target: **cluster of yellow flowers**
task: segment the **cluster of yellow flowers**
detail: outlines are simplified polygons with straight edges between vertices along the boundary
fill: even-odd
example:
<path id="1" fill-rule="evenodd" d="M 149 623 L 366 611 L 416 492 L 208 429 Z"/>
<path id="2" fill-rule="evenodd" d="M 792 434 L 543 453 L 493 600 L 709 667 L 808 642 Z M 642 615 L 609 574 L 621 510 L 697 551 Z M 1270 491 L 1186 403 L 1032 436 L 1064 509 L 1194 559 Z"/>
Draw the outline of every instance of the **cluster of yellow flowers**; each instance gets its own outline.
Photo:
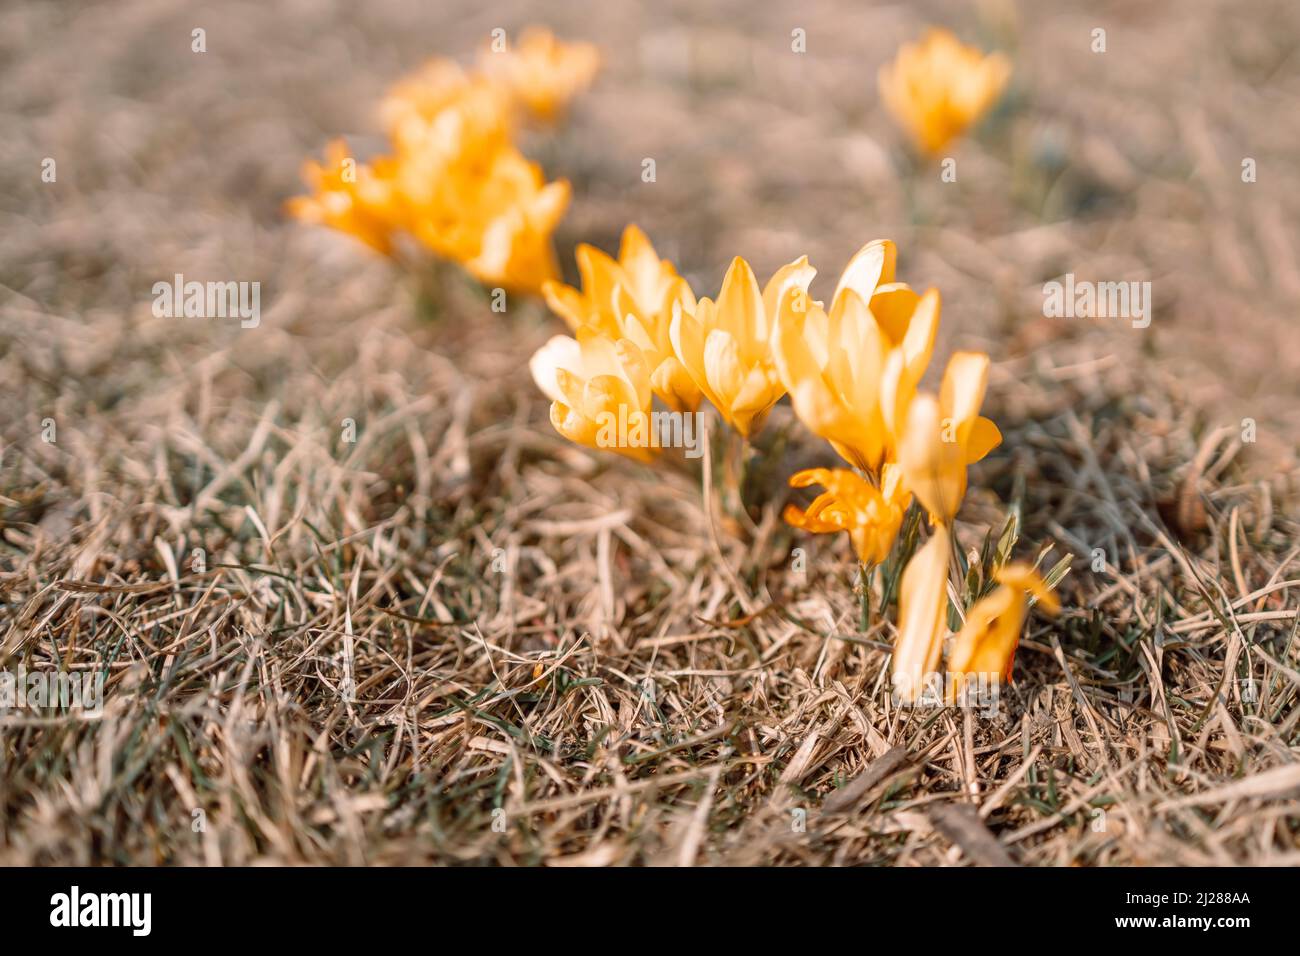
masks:
<path id="1" fill-rule="evenodd" d="M 435 60 L 391 89 L 381 108 L 393 152 L 364 165 L 354 161 L 342 139 L 329 145 L 324 163 L 307 162 L 303 174 L 314 194 L 291 200 L 289 210 L 296 217 L 347 232 L 383 254 L 394 255 L 401 243 L 412 240 L 437 257 L 457 262 L 484 284 L 532 293 L 558 274 L 551 236 L 569 203 L 570 189 L 566 180 L 547 182 L 539 166 L 526 160 L 513 141 L 514 130 L 525 118 L 548 123 L 560 116 L 572 97 L 590 84 L 598 66 L 598 54 L 591 44 L 562 44 L 545 30 L 528 30 L 515 47 L 483 51 L 478 70 L 468 71 L 451 61 Z"/>
<path id="2" fill-rule="evenodd" d="M 761 429 L 772 407 L 787 394 L 800 422 L 831 445 L 850 467 L 801 470 L 790 478 L 791 486 L 824 488 L 808 508 L 786 507 L 786 522 L 813 533 L 847 532 L 862 564 L 876 566 L 891 555 L 914 497 L 928 513 L 933 531 L 903 569 L 893 667 L 894 689 L 899 700 L 914 703 L 930 696 L 948 630 L 948 579 L 953 543 L 951 527 L 965 494 L 968 468 L 1002 441 L 998 427 L 980 414 L 990 362 L 985 353 L 957 352 L 949 360 L 937 395 L 918 390 L 932 354 L 940 313 L 937 289 L 920 294 L 895 278 L 896 248 L 887 239 L 869 242 L 846 264 L 827 309 L 807 292 L 816 271 L 804 256 L 786 265 L 761 286 L 746 260 L 734 258 L 715 299 L 699 298 L 637 227 L 626 227 L 617 260 L 585 244 L 576 250 L 581 289 L 550 281 L 541 284 L 547 302 L 568 324 L 574 336 L 554 336 L 530 361 L 537 385 L 551 399 L 550 418 L 557 431 L 574 442 L 651 462 L 655 397 L 674 413 L 695 412 L 706 398 L 726 423 L 747 440 Z M 881 97 L 924 155 L 934 156 L 987 112 L 1004 89 L 1011 67 L 1004 57 L 965 46 L 947 31 L 931 30 L 919 44 L 907 44 L 879 74 Z M 993 573 L 998 587 L 971 604 L 948 658 L 948 700 L 961 693 L 968 674 L 1008 678 L 1031 594 L 1045 609 L 1056 610 L 1056 598 L 1034 568 L 1006 562 Z"/>
<path id="3" fill-rule="evenodd" d="M 485 284 L 540 293 L 573 333 L 552 337 L 529 362 L 536 384 L 551 399 L 550 420 L 559 433 L 576 443 L 651 462 L 657 453 L 654 400 L 681 417 L 697 412 L 706 398 L 725 422 L 746 441 L 761 430 L 773 406 L 787 395 L 798 419 L 851 467 L 806 469 L 790 477 L 791 486 L 824 488 L 807 509 L 787 507 L 786 522 L 813 533 L 847 532 L 862 564 L 873 567 L 890 557 L 914 498 L 928 513 L 934 531 L 902 571 L 893 673 L 898 697 L 917 702 L 938 665 L 947 631 L 951 527 L 965 494 L 967 468 L 1001 442 L 997 426 L 980 415 L 990 361 L 984 353 L 958 352 L 950 358 L 937 395 L 919 390 L 934 347 L 941 302 L 936 289 L 920 294 L 895 278 L 896 248 L 887 239 L 870 242 L 849 259 L 827 307 L 808 295 L 816 271 L 805 256 L 784 265 L 762 285 L 744 258 L 733 259 L 715 299 L 700 298 L 635 225 L 625 228 L 617 260 L 586 244 L 576 249 L 580 289 L 560 283 L 550 235 L 570 200 L 567 181 L 550 182 L 514 146 L 514 131 L 522 120 L 554 121 L 593 77 L 599 58 L 590 44 L 562 44 L 544 30 L 525 32 L 516 49 L 485 53 L 474 72 L 440 59 L 393 87 L 382 106 L 393 153 L 359 166 L 341 140 L 330 145 L 325 164 L 309 163 L 304 173 L 315 194 L 292 201 L 294 215 L 348 232 L 382 253 L 394 255 L 407 240 L 463 267 Z M 1010 67 L 1000 55 L 985 56 L 942 31 L 931 31 L 919 45 L 906 45 L 880 75 L 881 97 L 925 154 L 934 155 L 987 111 L 1005 86 Z M 1050 609 L 1056 600 L 1033 568 L 1005 563 L 994 575 L 999 587 L 971 605 L 949 656 L 949 673 L 1008 675 L 1030 595 Z"/>
<path id="4" fill-rule="evenodd" d="M 747 438 L 758 432 L 772 407 L 788 393 L 795 414 L 812 433 L 826 440 L 852 468 L 804 470 L 790 477 L 792 487 L 820 486 L 825 489 L 805 511 L 791 505 L 784 516 L 790 524 L 814 533 L 847 532 L 862 563 L 876 565 L 890 555 L 914 495 L 934 525 L 930 540 L 910 559 L 901 580 L 899 632 L 894 658 L 895 690 L 903 700 L 916 701 L 936 669 L 946 633 L 950 529 L 966 490 L 967 466 L 985 456 L 1002 438 L 995 424 L 980 415 L 990 360 L 983 353 L 959 352 L 950 357 L 938 395 L 918 390 L 933 350 L 941 307 L 937 289 L 920 294 L 895 278 L 896 248 L 887 239 L 870 242 L 848 261 L 827 308 L 807 292 L 816 271 L 804 256 L 782 267 L 762 287 L 745 259 L 732 260 L 716 300 L 698 299 L 670 261 L 662 260 L 637 226 L 626 227 L 617 261 L 589 246 L 578 247 L 581 290 L 549 281 L 542 288 L 549 305 L 570 325 L 575 337 L 555 336 L 534 355 L 530 366 L 537 384 L 552 401 L 550 418 L 558 432 L 577 443 L 652 461 L 655 450 L 643 442 L 613 441 L 603 426 L 610 421 L 638 422 L 647 432 L 655 396 L 674 412 L 695 411 L 706 397 L 729 426 Z M 949 659 L 950 672 L 1008 674 L 1030 591 L 1051 607 L 1042 579 L 1030 568 L 1009 564 L 999 571 L 999 589 L 972 605 Z"/>
<path id="5" fill-rule="evenodd" d="M 977 48 L 962 44 L 950 31 L 932 28 L 918 43 L 904 44 L 893 62 L 880 68 L 878 81 L 882 102 L 909 135 L 922 154 L 933 157 L 985 114 L 998 100 L 1010 76 L 1011 66 L 1006 57 L 998 53 L 985 55 Z"/>

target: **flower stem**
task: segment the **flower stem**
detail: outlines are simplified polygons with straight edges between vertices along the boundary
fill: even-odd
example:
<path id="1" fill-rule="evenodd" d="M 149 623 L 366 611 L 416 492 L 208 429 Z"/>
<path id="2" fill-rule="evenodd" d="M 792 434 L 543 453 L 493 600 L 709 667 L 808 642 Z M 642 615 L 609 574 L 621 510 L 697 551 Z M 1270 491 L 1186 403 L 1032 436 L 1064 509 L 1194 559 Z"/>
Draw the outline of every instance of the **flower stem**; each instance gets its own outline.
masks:
<path id="1" fill-rule="evenodd" d="M 859 573 L 857 590 L 859 594 L 860 612 L 860 632 L 865 633 L 871 628 L 871 582 L 874 574 L 875 566 L 866 562 L 859 562 Z"/>
<path id="2" fill-rule="evenodd" d="M 740 526 L 753 530 L 753 525 L 745 508 L 743 491 L 746 478 L 749 443 L 743 436 L 731 429 L 722 426 L 718 430 L 719 439 L 722 444 L 721 451 L 720 501 L 724 515 Z"/>

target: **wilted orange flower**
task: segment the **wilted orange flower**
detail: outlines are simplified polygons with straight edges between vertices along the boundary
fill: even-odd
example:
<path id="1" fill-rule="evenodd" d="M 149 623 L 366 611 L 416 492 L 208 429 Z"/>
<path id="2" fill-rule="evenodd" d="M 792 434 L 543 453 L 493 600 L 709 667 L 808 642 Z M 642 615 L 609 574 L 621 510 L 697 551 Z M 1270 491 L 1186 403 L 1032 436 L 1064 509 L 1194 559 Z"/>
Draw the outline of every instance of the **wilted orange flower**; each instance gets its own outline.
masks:
<path id="1" fill-rule="evenodd" d="M 485 51 L 481 54 L 480 63 L 485 75 L 499 82 L 539 120 L 551 122 L 562 114 L 573 97 L 590 85 L 599 67 L 599 55 L 595 46 L 585 42 L 566 43 L 559 41 L 550 31 L 540 28 L 531 28 L 524 31 L 515 47 L 499 52 Z"/>
<path id="2" fill-rule="evenodd" d="M 677 357 L 699 389 L 734 429 L 747 438 L 760 430 L 772 406 L 786 393 L 774 365 L 769 339 L 778 309 L 806 308 L 807 288 L 815 272 L 804 256 L 778 270 L 761 291 L 750 265 L 738 256 L 727 271 L 716 302 L 707 298 L 700 299 L 693 312 L 678 307 L 670 325 L 670 339 Z"/>
<path id="3" fill-rule="evenodd" d="M 1016 651 L 1027 611 L 1027 593 L 1035 596 L 1039 605 L 1054 615 L 1059 609 L 1059 600 L 1034 569 L 1024 563 L 1012 563 L 996 571 L 995 578 L 1000 586 L 974 604 L 967 613 L 965 625 L 954 641 L 949 654 L 948 671 L 959 676 L 953 683 L 953 691 L 960 695 L 966 674 L 998 675 L 1004 680 L 1010 681 Z"/>
<path id="4" fill-rule="evenodd" d="M 555 336 L 533 355 L 529 366 L 537 386 L 552 400 L 550 419 L 559 434 L 580 445 L 614 451 L 643 462 L 654 458 L 651 416 L 652 400 L 647 363 L 641 351 L 627 339 L 616 340 L 586 325 L 577 331 L 577 338 Z"/>
<path id="5" fill-rule="evenodd" d="M 946 633 L 947 587 L 950 535 L 945 525 L 937 525 L 927 543 L 913 555 L 905 568 L 900 582 L 898 633 L 894 644 L 892 670 L 894 692 L 902 702 L 915 703 L 924 695 L 927 681 L 937 670 Z"/>
<path id="6" fill-rule="evenodd" d="M 673 352 L 668 329 L 676 306 L 693 312 L 696 302 L 693 291 L 668 260 L 661 260 L 645 234 L 636 225 L 628 225 L 623 232 L 618 260 L 585 243 L 577 246 L 576 256 L 582 287 L 581 291 L 557 282 L 546 282 L 541 290 L 549 306 L 575 330 L 589 325 L 615 338 L 628 338 L 642 349 L 651 370 L 652 389 L 668 406 L 678 411 L 695 411 L 702 395 Z"/>
<path id="7" fill-rule="evenodd" d="M 983 116 L 1001 95 L 1011 71 L 1010 62 L 1000 52 L 985 56 L 978 48 L 962 44 L 950 31 L 931 28 L 919 43 L 907 43 L 901 47 L 894 61 L 881 67 L 878 79 L 882 101 L 923 154 L 934 156 Z"/>
<path id="8" fill-rule="evenodd" d="M 784 517 L 790 525 L 815 533 L 848 532 L 859 560 L 870 565 L 885 561 L 896 539 L 911 496 L 902 486 L 898 469 L 887 463 L 882 470 L 881 487 L 877 487 L 851 470 L 818 468 L 799 471 L 788 480 L 791 487 L 806 487 L 816 484 L 826 488 L 804 512 L 794 505 L 786 506 Z"/>
<path id="9" fill-rule="evenodd" d="M 896 368 L 893 390 L 920 380 L 929 362 L 939 317 L 939 299 L 936 290 L 919 296 L 905 284 L 894 281 L 896 248 L 889 240 L 876 240 L 861 248 L 845 268 L 828 312 L 817 303 L 793 301 L 791 307 L 778 310 L 771 346 L 778 376 L 789 393 L 796 414 L 813 433 L 829 441 L 847 462 L 874 473 L 892 450 L 893 441 L 884 416 L 895 402 L 882 392 L 886 367 L 891 361 Z"/>
<path id="10" fill-rule="evenodd" d="M 983 353 L 958 352 L 951 357 L 943 378 L 940 395 L 921 394 L 911 401 L 903 419 L 905 426 L 898 438 L 898 459 L 906 484 L 936 522 L 949 525 L 958 511 L 966 489 L 968 465 L 979 460 L 1000 443 L 1002 435 L 992 421 L 979 415 L 986 385 L 989 360 Z"/>

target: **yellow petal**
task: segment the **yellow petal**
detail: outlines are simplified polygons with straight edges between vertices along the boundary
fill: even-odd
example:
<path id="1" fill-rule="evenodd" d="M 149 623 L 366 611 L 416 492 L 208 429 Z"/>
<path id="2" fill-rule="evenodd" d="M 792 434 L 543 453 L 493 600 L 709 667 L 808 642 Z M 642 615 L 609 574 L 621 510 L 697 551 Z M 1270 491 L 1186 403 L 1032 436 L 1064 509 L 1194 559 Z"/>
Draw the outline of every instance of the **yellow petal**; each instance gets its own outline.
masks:
<path id="1" fill-rule="evenodd" d="M 715 328 L 708 332 L 704 345 L 703 365 L 706 379 L 712 391 L 723 402 L 718 410 L 730 419 L 732 412 L 732 403 L 744 385 L 746 374 L 739 358 L 736 340 L 730 332 L 720 328 Z"/>
<path id="2" fill-rule="evenodd" d="M 620 244 L 619 261 L 625 280 L 626 293 L 630 296 L 635 309 L 650 313 L 659 311 L 662 307 L 666 284 L 677 278 L 672 263 L 661 260 L 646 235 L 636 225 L 629 225 L 625 228 Z"/>
<path id="3" fill-rule="evenodd" d="M 670 327 L 670 340 L 675 355 L 694 383 L 716 408 L 721 410 L 723 403 L 709 383 L 705 368 L 704 353 L 706 329 L 712 326 L 714 307 L 710 299 L 700 299 L 693 313 L 678 306 L 674 307 Z"/>
<path id="4" fill-rule="evenodd" d="M 557 385 L 564 404 L 579 414 L 586 415 L 587 410 L 584 404 L 584 397 L 586 390 L 586 379 L 563 367 L 558 367 L 555 371 Z"/>
<path id="5" fill-rule="evenodd" d="M 841 276 L 832 300 L 832 305 L 844 289 L 852 289 L 865 302 L 869 302 L 879 284 L 893 282 L 896 260 L 896 247 L 891 240 L 873 240 L 865 245 L 850 259 Z"/>
<path id="6" fill-rule="evenodd" d="M 689 312 L 693 312 L 697 303 L 693 291 L 685 279 L 679 276 L 673 275 L 664 283 L 662 300 L 653 306 L 663 315 L 662 321 L 666 322 L 671 315 L 674 305 L 679 306 Z"/>
<path id="7" fill-rule="evenodd" d="M 621 270 L 616 262 L 601 250 L 584 243 L 579 245 L 575 251 L 575 258 L 577 262 L 582 283 L 583 293 L 590 302 L 593 310 L 600 315 L 614 315 L 614 290 L 621 276 Z"/>
<path id="8" fill-rule="evenodd" d="M 1049 613 L 1056 614 L 1060 607 L 1059 599 L 1053 590 L 1049 588 L 1041 576 L 1030 566 L 1021 562 L 1015 562 L 1002 566 L 995 575 L 995 581 L 1028 592 L 1036 598 L 1039 606 Z"/>
<path id="9" fill-rule="evenodd" d="M 887 355 L 881 376 L 881 411 L 884 424 L 896 445 L 901 441 L 910 405 L 915 393 L 915 385 L 906 373 L 905 357 L 901 349 L 894 349 Z"/>
<path id="10" fill-rule="evenodd" d="M 566 180 L 560 179 L 546 184 L 539 192 L 529 208 L 530 225 L 534 230 L 551 233 L 566 211 L 571 198 L 571 184 Z"/>
<path id="11" fill-rule="evenodd" d="M 808 487 L 814 485 L 825 485 L 830 478 L 831 469 L 823 468 L 812 468 L 801 470 L 795 473 L 787 480 L 790 487 L 799 488 Z"/>
<path id="12" fill-rule="evenodd" d="M 949 550 L 949 537 L 944 525 L 938 525 L 927 543 L 914 554 L 904 570 L 900 584 L 898 635 L 894 646 L 892 671 L 894 688 L 900 700 L 914 704 L 924 691 L 927 676 L 936 672 L 946 629 L 945 621 L 947 608 L 946 590 Z"/>
<path id="13" fill-rule="evenodd" d="M 809 264 L 807 256 L 802 257 L 778 269 L 765 286 L 762 293 L 764 322 L 755 334 L 760 341 L 767 341 L 771 336 L 771 330 L 767 324 L 775 317 L 788 290 L 795 289 L 799 290 L 799 294 L 793 297 L 791 308 L 806 311 L 810 304 L 807 297 L 807 290 L 817 271 Z"/>
<path id="14" fill-rule="evenodd" d="M 569 325 L 570 329 L 575 331 L 590 320 L 590 315 L 585 297 L 576 289 L 556 281 L 549 281 L 542 284 L 542 294 L 549 308 Z"/>
<path id="15" fill-rule="evenodd" d="M 759 359 L 759 343 L 765 348 L 769 337 L 763 302 L 756 278 L 749 264 L 742 258 L 736 257 L 726 273 L 716 303 L 715 320 L 720 328 L 728 332 L 737 350 L 737 361 L 743 356 L 747 365 Z"/>
<path id="16" fill-rule="evenodd" d="M 600 448 L 597 438 L 597 427 L 594 422 L 562 402 L 552 403 L 550 415 L 552 426 L 563 436 L 576 444 L 592 448 Z"/>
<path id="17" fill-rule="evenodd" d="M 965 460 L 968 465 L 980 460 L 1001 443 L 1002 437 L 999 429 L 990 419 L 978 416 L 972 424 L 966 439 L 965 450 Z"/>
<path id="18" fill-rule="evenodd" d="M 642 316 L 635 311 L 635 304 L 626 293 L 622 285 L 616 287 L 614 296 L 621 322 L 621 335 L 632 341 L 640 348 L 654 353 L 658 352 L 657 332 L 652 319 Z"/>
<path id="19" fill-rule="evenodd" d="M 869 426 L 879 432 L 881 379 L 888 346 L 875 320 L 863 300 L 852 290 L 846 289 L 834 302 L 829 318 L 830 336 L 834 347 L 828 359 L 827 374 L 834 387 L 845 400 L 863 427 Z M 877 434 L 871 438 L 873 444 L 880 445 L 883 437 Z"/>
<path id="20" fill-rule="evenodd" d="M 898 444 L 898 460 L 903 472 L 903 480 L 936 522 L 947 524 L 955 517 L 965 491 L 966 467 L 962 447 L 955 439 L 955 426 L 941 416 L 939 402 L 930 394 L 920 394 L 911 402 L 905 427 Z"/>
<path id="21" fill-rule="evenodd" d="M 566 400 L 564 394 L 558 384 L 557 371 L 562 368 L 575 369 L 581 368 L 580 347 L 578 341 L 567 336 L 558 335 L 553 337 L 530 358 L 529 367 L 535 382 L 541 391 L 553 401 L 562 402 Z"/>
<path id="22" fill-rule="evenodd" d="M 821 376 L 813 376 L 799 381 L 790 393 L 792 405 L 801 422 L 814 434 L 827 440 L 852 445 L 857 437 L 857 423 L 842 402 L 827 386 Z"/>
<path id="23" fill-rule="evenodd" d="M 645 272 L 652 274 L 657 273 L 661 261 L 646 234 L 636 224 L 628 224 L 622 233 L 618 260 L 623 269 L 630 274 Z"/>
<path id="24" fill-rule="evenodd" d="M 663 359 L 651 375 L 651 384 L 654 391 L 669 407 L 676 411 L 693 412 L 697 410 L 702 398 L 701 392 L 680 362 L 673 355 Z"/>
<path id="25" fill-rule="evenodd" d="M 580 410 L 585 416 L 599 422 L 601 414 L 612 414 L 617 418 L 620 407 L 625 409 L 624 414 L 630 416 L 639 409 L 634 393 L 619 375 L 601 374 L 592 377 L 586 381 L 582 397 L 583 401 Z"/>
<path id="26" fill-rule="evenodd" d="M 929 289 L 917 302 L 909 321 L 901 346 L 906 367 L 913 384 L 919 383 L 929 363 L 938 327 L 941 307 L 940 295 L 937 289 Z"/>
<path id="27" fill-rule="evenodd" d="M 895 282 L 879 286 L 869 300 L 870 311 L 892 347 L 902 344 L 920 299 L 920 295 L 904 283 Z"/>
<path id="28" fill-rule="evenodd" d="M 955 674 L 981 674 L 1009 679 L 1025 613 L 1025 604 L 1023 593 L 1013 588 L 1002 586 L 977 601 L 967 612 L 965 625 L 954 641 L 949 655 L 948 670 Z"/>
<path id="29" fill-rule="evenodd" d="M 905 486 L 902 470 L 896 462 L 887 462 L 882 466 L 881 471 L 880 489 L 882 498 L 901 510 L 905 510 L 911 504 L 912 492 Z"/>
<path id="30" fill-rule="evenodd" d="M 822 365 L 814 351 L 807 332 L 810 316 L 822 310 L 810 304 L 807 310 L 800 312 L 795 308 L 796 298 L 792 295 L 786 295 L 779 300 L 770 344 L 773 361 L 779 377 L 787 389 L 793 392 L 801 381 L 821 376 Z M 824 321 L 819 327 L 825 329 Z"/>
<path id="31" fill-rule="evenodd" d="M 740 388 L 731 401 L 730 416 L 734 427 L 744 436 L 750 437 L 760 430 L 770 409 L 786 393 L 774 371 L 769 365 L 755 365 L 746 374 Z"/>
<path id="32" fill-rule="evenodd" d="M 989 362 L 988 356 L 982 353 L 968 352 L 956 352 L 951 357 L 944 374 L 940 394 L 940 402 L 944 416 L 956 424 L 958 430 L 967 430 L 966 426 L 974 421 L 978 415 L 986 387 Z"/>
<path id="33" fill-rule="evenodd" d="M 618 361 L 618 370 L 622 379 L 630 387 L 636 407 L 640 409 L 648 409 L 652 402 L 652 391 L 650 381 L 651 369 L 643 351 L 633 342 L 627 339 L 620 339 L 615 342 L 615 350 Z"/>

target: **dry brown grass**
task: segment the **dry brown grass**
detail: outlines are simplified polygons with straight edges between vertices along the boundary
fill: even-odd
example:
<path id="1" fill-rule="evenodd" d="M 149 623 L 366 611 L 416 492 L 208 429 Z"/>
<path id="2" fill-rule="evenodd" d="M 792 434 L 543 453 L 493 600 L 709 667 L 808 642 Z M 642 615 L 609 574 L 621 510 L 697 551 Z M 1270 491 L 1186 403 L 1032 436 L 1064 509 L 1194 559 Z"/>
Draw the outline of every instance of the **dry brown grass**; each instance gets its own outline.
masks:
<path id="1" fill-rule="evenodd" d="M 521 864 L 1216 864 L 1300 862 L 1300 649 L 1296 642 L 1297 530 L 1289 469 L 1297 435 L 1283 326 L 1297 193 L 1279 178 L 1232 193 L 1239 136 L 1275 171 L 1286 153 L 1269 107 L 1297 85 L 1295 11 L 1282 5 L 1217 48 L 1225 5 L 1198 3 L 1198 17 L 1110 12 L 1112 67 L 1070 51 L 1091 23 L 1064 12 L 1021 24 L 1017 98 L 981 141 L 965 144 L 952 194 L 923 182 L 910 220 L 872 87 L 874 64 L 923 21 L 919 13 L 809 8 L 810 56 L 789 62 L 787 17 L 773 4 L 741 20 L 683 9 L 661 21 L 623 9 L 551 22 L 606 48 L 609 71 L 565 132 L 533 149 L 578 188 L 561 247 L 586 238 L 609 247 L 625 221 L 638 220 L 703 290 L 740 251 L 763 272 L 805 250 L 830 274 L 859 243 L 882 234 L 899 239 L 904 279 L 944 290 L 945 345 L 988 348 L 995 360 L 989 403 L 1007 439 L 974 473 L 960 538 L 966 551 L 1020 508 L 1019 556 L 1076 554 L 1058 620 L 1033 618 L 997 715 L 894 708 L 886 688 L 891 627 L 878 613 L 864 632 L 847 541 L 797 537 L 779 522 L 779 482 L 754 489 L 751 529 L 704 510 L 697 469 L 650 469 L 575 449 L 550 432 L 525 359 L 559 325 L 531 302 L 499 315 L 454 275 L 421 307 L 393 271 L 343 239 L 283 222 L 299 159 L 338 131 L 375 132 L 366 111 L 387 81 L 432 51 L 464 55 L 490 26 L 535 20 L 520 3 L 450 17 L 385 3 L 294 20 L 248 3 L 210 18 L 208 60 L 190 59 L 190 15 L 144 2 L 85 9 L 36 6 L 15 14 L 0 104 L 6 130 L 0 266 L 0 377 L 7 383 L 0 466 L 0 667 L 106 669 L 109 689 L 102 721 L 11 715 L 0 728 L 0 863 L 493 862 Z M 1106 278 L 1154 277 L 1160 311 L 1149 332 L 1039 317 L 1041 280 L 1064 270 Z M 148 288 L 173 274 L 263 281 L 262 326 L 153 318 Z M 1016 164 L 1046 127 L 1066 137 L 1068 162 L 1046 187 Z M 820 452 L 793 428 L 771 467 L 778 480 Z M 642 155 L 659 156 L 659 184 L 634 187 Z M 35 180 L 43 155 L 59 156 L 58 186 Z M 969 28 L 969 15 L 936 5 L 927 18 Z M 1260 443 L 1242 448 L 1241 417 L 1260 421 Z M 793 546 L 810 549 L 806 576 L 790 572 Z M 1124 54 L 1123 37 L 1142 34 L 1149 57 Z M 56 419 L 57 443 L 40 441 L 42 419 Z M 358 422 L 358 442 L 340 440 L 345 418 Z"/>

